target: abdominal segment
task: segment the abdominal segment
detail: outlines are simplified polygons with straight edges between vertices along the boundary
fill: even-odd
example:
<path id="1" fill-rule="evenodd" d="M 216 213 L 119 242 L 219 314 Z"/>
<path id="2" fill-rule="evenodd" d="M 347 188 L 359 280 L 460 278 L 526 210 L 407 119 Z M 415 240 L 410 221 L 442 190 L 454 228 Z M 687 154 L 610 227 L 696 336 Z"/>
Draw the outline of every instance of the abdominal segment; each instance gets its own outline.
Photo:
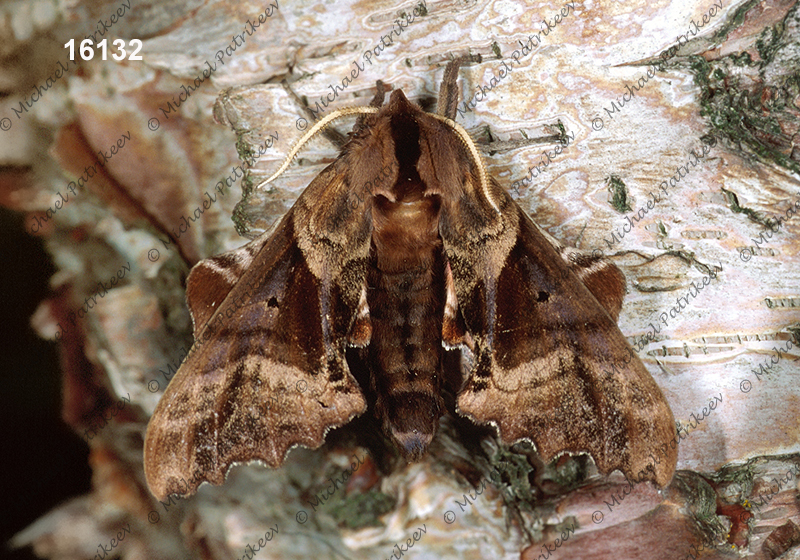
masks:
<path id="1" fill-rule="evenodd" d="M 373 335 L 368 350 L 371 384 L 377 396 L 376 412 L 382 420 L 384 429 L 408 461 L 418 461 L 425 453 L 436 431 L 443 406 L 441 397 L 442 331 L 445 297 L 445 262 L 437 227 L 438 197 L 426 197 L 404 202 L 391 202 L 379 195 L 375 203 L 376 224 L 373 234 L 372 256 L 367 275 L 367 298 Z"/>

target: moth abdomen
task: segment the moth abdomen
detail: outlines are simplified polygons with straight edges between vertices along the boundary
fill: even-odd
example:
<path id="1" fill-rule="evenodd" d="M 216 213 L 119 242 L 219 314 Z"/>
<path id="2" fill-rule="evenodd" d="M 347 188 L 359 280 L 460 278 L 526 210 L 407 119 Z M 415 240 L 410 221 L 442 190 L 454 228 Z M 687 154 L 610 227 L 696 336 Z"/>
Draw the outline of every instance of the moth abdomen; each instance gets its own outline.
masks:
<path id="1" fill-rule="evenodd" d="M 438 233 L 439 196 L 425 196 L 425 185 L 401 153 L 400 173 L 394 186 L 386 195 L 375 196 L 372 208 L 374 226 L 370 259 L 366 278 L 368 307 L 372 332 L 368 352 L 371 385 L 377 396 L 376 412 L 381 418 L 385 430 L 406 458 L 411 461 L 419 460 L 424 454 L 438 427 L 438 421 L 443 405 L 440 395 L 443 348 L 441 339 L 445 299 L 445 266 L 441 240 Z"/>
<path id="2" fill-rule="evenodd" d="M 423 456 L 437 428 L 441 407 L 441 363 L 443 350 L 441 340 L 444 300 L 443 257 L 440 247 L 432 257 L 431 266 L 414 268 L 404 271 L 384 272 L 379 269 L 377 255 L 367 274 L 368 296 L 372 334 L 368 352 L 371 384 L 377 395 L 377 413 L 382 417 L 384 428 L 409 460 L 417 460 Z"/>

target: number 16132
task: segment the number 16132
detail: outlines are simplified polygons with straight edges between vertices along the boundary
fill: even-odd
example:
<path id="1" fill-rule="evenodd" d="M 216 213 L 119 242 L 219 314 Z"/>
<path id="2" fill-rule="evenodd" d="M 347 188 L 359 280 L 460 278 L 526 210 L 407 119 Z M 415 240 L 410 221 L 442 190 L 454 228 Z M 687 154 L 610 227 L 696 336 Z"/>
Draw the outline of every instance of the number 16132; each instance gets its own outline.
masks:
<path id="1" fill-rule="evenodd" d="M 111 55 L 114 60 L 122 60 L 128 57 L 131 61 L 142 60 L 142 57 L 138 54 L 142 46 L 142 41 L 138 39 L 132 39 L 129 41 L 131 49 L 136 48 L 128 55 L 125 49 L 125 41 L 121 39 L 117 39 L 112 42 L 112 53 Z M 107 53 L 108 39 L 103 39 L 95 46 L 92 39 L 86 39 L 80 42 L 79 50 L 82 60 L 91 60 L 95 55 L 95 48 L 100 51 L 102 60 L 107 60 Z M 71 39 L 63 46 L 70 49 L 69 60 L 75 60 L 75 39 Z"/>

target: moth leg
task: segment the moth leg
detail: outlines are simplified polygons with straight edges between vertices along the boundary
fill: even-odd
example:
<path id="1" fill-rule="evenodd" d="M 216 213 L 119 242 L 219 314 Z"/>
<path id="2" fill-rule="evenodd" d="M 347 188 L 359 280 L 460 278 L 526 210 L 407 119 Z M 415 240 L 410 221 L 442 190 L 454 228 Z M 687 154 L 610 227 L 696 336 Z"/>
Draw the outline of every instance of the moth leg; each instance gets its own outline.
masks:
<path id="1" fill-rule="evenodd" d="M 447 118 L 455 119 L 458 100 L 459 99 L 457 81 L 459 69 L 466 62 L 475 62 L 479 63 L 483 60 L 479 53 L 475 55 L 464 55 L 451 60 L 447 65 L 445 69 L 439 94 L 436 113 Z"/>
<path id="2" fill-rule="evenodd" d="M 381 80 L 376 80 L 376 93 L 368 106 L 379 108 L 383 105 L 386 91 L 389 89 Z M 364 122 L 366 118 L 366 115 L 360 115 L 357 119 L 353 129 L 353 135 L 357 134 L 364 126 Z"/>
<path id="3" fill-rule="evenodd" d="M 385 85 L 381 80 L 376 80 L 376 88 L 377 90 L 375 95 L 371 101 L 370 106 L 379 108 L 383 105 L 385 96 L 387 89 Z"/>
<path id="4" fill-rule="evenodd" d="M 457 81 L 460 67 L 467 62 L 482 62 L 480 54 L 461 56 L 450 61 L 445 69 L 439 93 L 436 113 L 451 119 L 455 119 L 459 99 Z M 554 125 L 547 125 L 547 128 L 555 129 L 559 131 L 541 136 L 529 137 L 513 140 L 502 141 L 493 139 L 490 132 L 487 138 L 477 139 L 476 143 L 484 153 L 492 153 L 508 151 L 522 147 L 540 144 L 550 144 L 554 142 L 566 143 L 566 134 L 560 121 Z"/>

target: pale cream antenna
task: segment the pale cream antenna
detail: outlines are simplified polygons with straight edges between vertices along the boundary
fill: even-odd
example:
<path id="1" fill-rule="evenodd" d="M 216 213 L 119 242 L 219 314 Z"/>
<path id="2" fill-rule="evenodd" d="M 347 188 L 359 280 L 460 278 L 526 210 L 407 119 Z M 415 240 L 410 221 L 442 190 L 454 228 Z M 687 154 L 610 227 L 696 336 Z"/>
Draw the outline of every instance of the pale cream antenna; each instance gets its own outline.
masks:
<path id="1" fill-rule="evenodd" d="M 274 180 L 287 169 L 302 147 L 306 143 L 330 123 L 335 120 L 347 116 L 355 114 L 370 114 L 378 112 L 380 108 L 374 107 L 346 107 L 337 110 L 325 117 L 314 125 L 293 147 L 287 155 L 279 169 L 270 177 L 260 183 L 256 188 L 259 189 Z"/>
<path id="2" fill-rule="evenodd" d="M 333 112 L 325 117 L 313 126 L 292 148 L 277 171 L 271 176 L 259 184 L 256 188 L 260 189 L 274 180 L 287 169 L 305 143 L 315 136 L 326 126 L 334 120 L 355 114 L 370 114 L 377 113 L 380 109 L 376 107 L 346 107 Z M 433 113 L 426 113 L 450 126 L 457 133 L 470 154 L 479 172 L 479 177 L 484 195 L 489 203 L 499 215 L 501 211 L 489 193 L 487 174 L 478 150 L 468 133 L 461 125 L 449 118 Z"/>
<path id="3" fill-rule="evenodd" d="M 468 132 L 459 124 L 453 120 L 447 117 L 433 113 L 427 114 L 443 122 L 455 130 L 468 150 L 479 172 L 479 177 L 481 184 L 481 188 L 487 200 L 497 213 L 500 214 L 500 210 L 491 196 L 489 191 L 487 174 L 478 150 Z"/>

